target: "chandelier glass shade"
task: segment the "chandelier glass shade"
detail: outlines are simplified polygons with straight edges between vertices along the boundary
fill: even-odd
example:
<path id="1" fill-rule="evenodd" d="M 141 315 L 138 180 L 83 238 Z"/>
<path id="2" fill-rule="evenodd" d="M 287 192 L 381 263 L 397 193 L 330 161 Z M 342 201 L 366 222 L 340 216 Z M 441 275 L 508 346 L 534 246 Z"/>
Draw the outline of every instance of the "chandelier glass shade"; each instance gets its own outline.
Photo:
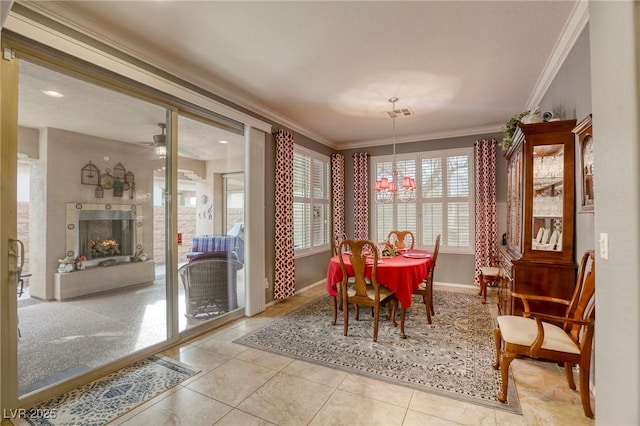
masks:
<path id="1" fill-rule="evenodd" d="M 415 179 L 409 176 L 403 176 L 401 185 L 398 176 L 398 172 L 396 166 L 396 138 L 395 123 L 396 113 L 395 102 L 399 101 L 395 96 L 389 99 L 393 106 L 391 116 L 393 124 L 393 155 L 391 177 L 384 176 L 377 180 L 375 184 L 376 200 L 383 203 L 391 203 L 397 200 L 404 202 L 414 202 L 416 199 L 416 190 L 417 188 Z"/>

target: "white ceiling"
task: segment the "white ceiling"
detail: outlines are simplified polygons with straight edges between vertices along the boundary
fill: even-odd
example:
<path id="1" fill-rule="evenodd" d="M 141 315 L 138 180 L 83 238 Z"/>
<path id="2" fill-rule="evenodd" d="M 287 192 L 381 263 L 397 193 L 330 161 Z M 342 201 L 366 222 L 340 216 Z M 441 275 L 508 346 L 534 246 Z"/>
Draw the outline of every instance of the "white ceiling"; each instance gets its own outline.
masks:
<path id="1" fill-rule="evenodd" d="M 421 2 L 311 1 L 263 2 L 171 1 L 49 1 L 30 4 L 48 12 L 88 34 L 121 48 L 144 60 L 330 146 L 344 148 L 377 144 L 391 140 L 390 97 L 398 96 L 397 108 L 410 108 L 415 116 L 396 119 L 398 142 L 495 131 L 512 116 L 539 101 L 537 93 L 559 57 L 557 51 L 568 50 L 565 26 L 576 13 L 577 1 L 429 1 Z"/>

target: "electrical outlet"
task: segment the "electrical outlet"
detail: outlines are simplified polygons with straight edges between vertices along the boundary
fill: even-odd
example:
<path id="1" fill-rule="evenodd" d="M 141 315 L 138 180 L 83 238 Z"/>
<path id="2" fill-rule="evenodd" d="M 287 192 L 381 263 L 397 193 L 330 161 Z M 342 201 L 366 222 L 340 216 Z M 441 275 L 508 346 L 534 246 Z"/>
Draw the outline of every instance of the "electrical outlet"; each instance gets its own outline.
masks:
<path id="1" fill-rule="evenodd" d="M 265 277 L 264 281 L 265 289 L 268 289 L 269 287 L 269 282 L 268 278 Z"/>
<path id="2" fill-rule="evenodd" d="M 606 260 L 608 260 L 608 234 L 606 233 L 600 233 L 599 243 L 600 245 L 600 258 Z"/>

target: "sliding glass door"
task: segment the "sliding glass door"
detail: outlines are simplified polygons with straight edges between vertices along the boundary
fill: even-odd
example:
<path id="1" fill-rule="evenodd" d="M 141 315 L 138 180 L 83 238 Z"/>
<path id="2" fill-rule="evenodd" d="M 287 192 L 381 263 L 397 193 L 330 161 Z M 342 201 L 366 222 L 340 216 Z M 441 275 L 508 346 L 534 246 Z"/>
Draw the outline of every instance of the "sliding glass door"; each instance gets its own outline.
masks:
<path id="1" fill-rule="evenodd" d="M 171 116 L 165 108 L 95 84 L 29 61 L 20 60 L 18 77 L 17 156 L 17 244 L 20 248 L 19 271 L 16 284 L 18 330 L 17 349 L 17 376 L 18 396 L 23 397 L 96 369 L 168 340 L 166 265 L 167 251 L 166 224 L 157 218 L 166 216 L 166 192 L 155 192 L 157 170 L 166 170 L 168 137 L 164 127 Z"/>
<path id="2" fill-rule="evenodd" d="M 178 177 L 177 186 L 178 198 L 177 217 L 179 241 L 178 251 L 179 331 L 185 331 L 222 318 L 236 312 L 241 312 L 245 305 L 245 274 L 244 189 L 245 137 L 241 130 L 226 129 L 216 124 L 180 115 L 178 121 Z"/>

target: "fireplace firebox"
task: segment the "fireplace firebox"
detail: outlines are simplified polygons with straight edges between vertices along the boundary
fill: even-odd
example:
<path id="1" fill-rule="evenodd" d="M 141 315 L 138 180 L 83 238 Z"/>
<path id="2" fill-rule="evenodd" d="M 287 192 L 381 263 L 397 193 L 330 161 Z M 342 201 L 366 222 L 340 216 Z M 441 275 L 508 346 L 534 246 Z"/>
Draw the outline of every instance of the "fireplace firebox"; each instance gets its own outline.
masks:
<path id="1" fill-rule="evenodd" d="M 79 210 L 78 215 L 78 256 L 85 256 L 87 260 L 96 259 L 103 259 L 117 257 L 129 257 L 135 254 L 136 242 L 135 210 Z"/>

